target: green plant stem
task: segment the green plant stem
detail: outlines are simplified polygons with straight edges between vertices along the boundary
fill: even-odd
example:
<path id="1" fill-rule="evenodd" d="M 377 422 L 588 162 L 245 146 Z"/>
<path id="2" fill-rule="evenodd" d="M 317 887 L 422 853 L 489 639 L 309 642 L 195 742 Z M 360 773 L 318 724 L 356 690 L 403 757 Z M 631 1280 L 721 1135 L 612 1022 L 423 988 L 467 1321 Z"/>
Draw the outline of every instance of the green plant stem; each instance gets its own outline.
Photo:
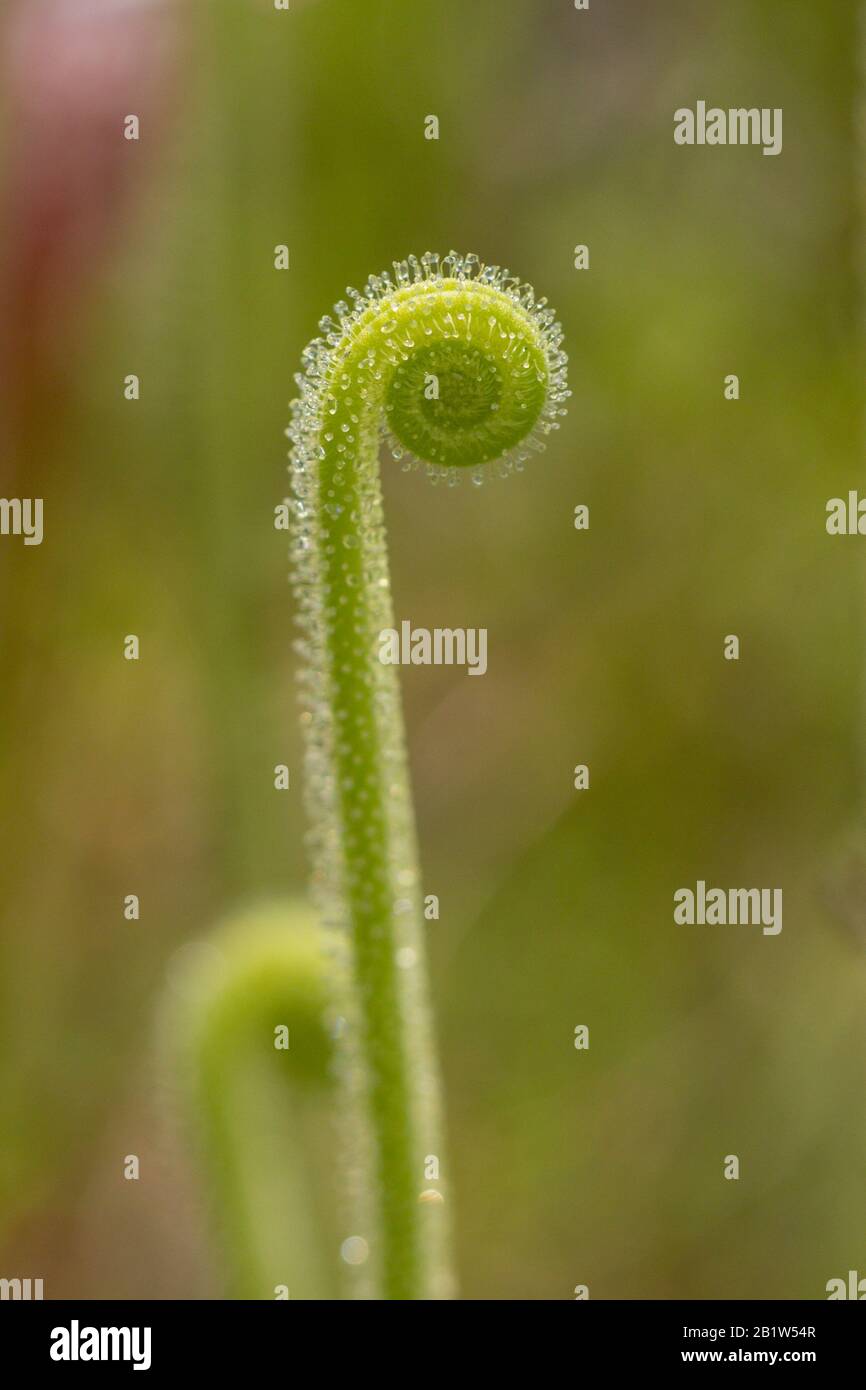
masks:
<path id="1" fill-rule="evenodd" d="M 336 1235 L 328 1216 L 335 1200 L 330 1113 L 333 1045 L 326 1021 L 328 994 L 323 934 L 308 906 L 290 901 L 246 911 L 201 943 L 184 949 L 171 975 L 172 987 L 166 1006 L 163 1034 L 168 1050 L 167 1073 L 181 1077 L 180 1109 L 185 1117 L 197 1168 L 203 1172 L 209 1214 L 218 1242 L 220 1279 L 228 1296 L 244 1299 L 273 1299 L 284 1286 L 292 1299 L 331 1299 L 337 1294 L 334 1248 Z M 286 1027 L 288 1047 L 275 1047 L 275 1029 Z"/>
<path id="2" fill-rule="evenodd" d="M 377 659 L 381 632 L 393 627 L 378 461 L 383 416 L 399 453 L 410 448 L 448 479 L 461 467 L 482 465 L 504 454 L 510 463 L 523 463 L 525 438 L 541 449 L 540 434 L 554 427 L 564 391 L 564 363 L 552 314 L 502 271 L 484 272 L 475 259 L 451 256 L 443 275 L 434 256 L 396 266 L 397 284 L 378 276 L 321 324 L 323 336 L 308 347 L 291 429 L 296 521 L 293 555 L 306 667 L 302 679 L 314 875 L 325 920 L 341 929 L 346 946 L 344 989 L 347 1017 L 343 1070 L 350 1109 L 350 1168 L 361 1214 L 378 1295 L 392 1300 L 449 1297 L 452 1289 L 447 1260 L 447 1211 L 441 1182 L 420 1202 L 428 1157 L 443 1163 L 438 1088 L 425 979 L 421 893 L 399 691 L 394 670 Z"/>
<path id="3" fill-rule="evenodd" d="M 322 562 L 323 591 L 338 596 L 325 635 L 326 662 L 330 677 L 330 708 L 342 862 L 340 878 L 351 935 L 358 1039 L 366 1079 L 367 1095 L 359 1102 L 368 1112 L 367 1122 L 377 1141 L 371 1178 L 379 1209 L 371 1218 L 381 1234 L 381 1248 L 374 1251 L 382 1295 L 393 1300 L 430 1297 L 433 1252 L 422 1247 L 436 1243 L 430 1215 L 418 1209 L 426 1155 L 441 1156 L 438 1119 L 432 1111 L 436 1084 L 426 1002 L 417 977 L 424 947 L 421 937 L 420 882 L 409 807 L 408 776 L 399 710 L 399 691 L 393 669 L 370 666 L 377 632 L 393 624 L 391 601 L 383 580 L 384 537 L 378 481 L 378 421 L 369 419 L 360 430 L 350 476 L 340 488 L 344 511 L 329 520 Z M 336 482 L 337 456 L 332 452 L 323 464 L 319 493 L 326 497 Z M 345 406 L 332 418 L 338 432 L 351 411 Z M 398 951 L 413 953 L 413 964 L 403 969 L 398 965 Z M 397 902 L 406 904 L 402 913 L 394 913 Z M 378 577 L 373 587 L 366 582 L 372 573 Z M 370 1232 L 361 1232 L 373 1247 Z"/>

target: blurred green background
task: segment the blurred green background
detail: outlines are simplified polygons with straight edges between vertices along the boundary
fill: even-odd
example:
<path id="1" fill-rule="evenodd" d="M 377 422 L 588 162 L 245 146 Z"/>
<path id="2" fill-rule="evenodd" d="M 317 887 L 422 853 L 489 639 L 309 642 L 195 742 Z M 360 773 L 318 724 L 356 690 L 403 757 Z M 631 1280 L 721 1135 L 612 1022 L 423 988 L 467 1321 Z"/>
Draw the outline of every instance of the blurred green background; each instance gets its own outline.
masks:
<path id="1" fill-rule="evenodd" d="M 199 1176 L 166 1115 L 154 1027 L 172 955 L 234 907 L 305 884 L 287 539 L 272 528 L 273 508 L 287 492 L 285 427 L 301 350 L 335 299 L 409 251 L 467 249 L 532 281 L 560 312 L 574 395 L 563 429 L 523 476 L 481 487 L 438 488 L 383 462 L 397 620 L 489 629 L 487 678 L 445 668 L 407 668 L 403 685 L 426 891 L 442 901 L 428 938 L 447 1096 L 450 1180 L 462 1292 L 467 1299 L 568 1299 L 579 1282 L 596 1298 L 823 1298 L 827 1279 L 866 1266 L 865 931 L 855 833 L 862 814 L 863 575 L 857 541 L 825 535 L 825 500 L 858 485 L 857 7 L 852 0 L 596 1 L 582 14 L 567 0 L 293 0 L 287 14 L 263 0 L 88 5 L 29 0 L 3 9 L 3 495 L 45 498 L 44 545 L 1 540 L 0 1275 L 44 1277 L 47 1297 L 219 1297 L 222 1274 L 202 1217 Z M 784 109 L 784 153 L 675 147 L 672 112 L 698 101 Z M 784 888 L 784 931 L 674 926 L 672 893 L 695 882 Z M 141 111 L 141 141 L 121 139 L 123 116 Z M 123 1181 L 124 1154 L 140 1155 L 142 1181 Z M 273 791 L 276 762 L 291 766 L 292 790 Z M 141 661 L 121 659 L 125 634 L 140 635 Z M 125 894 L 141 895 L 141 921 L 123 920 Z M 740 662 L 722 660 L 725 634 L 740 635 Z M 572 790 L 574 764 L 590 765 L 590 790 Z M 728 372 L 741 377 L 740 402 L 722 399 Z M 590 505 L 590 531 L 572 529 L 576 504 Z M 722 1178 L 727 1153 L 740 1155 L 740 1182 Z M 290 246 L 291 270 L 274 271 L 275 244 Z M 126 374 L 140 375 L 141 400 L 123 399 Z M 590 1025 L 590 1051 L 574 1051 L 576 1024 Z M 573 269 L 575 244 L 589 244 L 590 270 Z M 429 113 L 440 117 L 439 142 L 423 139 Z"/>

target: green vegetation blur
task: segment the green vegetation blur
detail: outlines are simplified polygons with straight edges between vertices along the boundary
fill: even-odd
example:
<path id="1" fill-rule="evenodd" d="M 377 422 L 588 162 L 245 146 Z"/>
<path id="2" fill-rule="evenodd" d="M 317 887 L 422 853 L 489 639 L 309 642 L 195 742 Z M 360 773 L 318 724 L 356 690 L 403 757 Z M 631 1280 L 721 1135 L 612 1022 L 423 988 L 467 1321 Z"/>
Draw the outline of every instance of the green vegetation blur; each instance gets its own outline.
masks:
<path id="1" fill-rule="evenodd" d="M 621 1298 L 823 1298 L 827 1279 L 865 1265 L 866 934 L 857 828 L 862 819 L 863 576 L 857 540 L 827 536 L 824 504 L 859 483 L 855 3 L 806 0 L 623 0 L 577 12 L 569 0 L 294 0 L 286 13 L 261 0 L 115 6 L 139 31 L 106 45 L 89 21 L 99 63 L 88 73 L 42 4 L 5 7 L 4 179 L 1 285 L 6 311 L 2 495 L 44 497 L 44 544 L 0 538 L 0 883 L 0 1276 L 44 1277 L 46 1297 L 210 1297 L 224 1290 L 195 1164 L 172 1127 L 154 1029 L 174 953 L 239 906 L 303 889 L 306 874 L 287 543 L 272 514 L 287 492 L 285 425 L 301 350 L 343 290 L 411 252 L 470 250 L 532 282 L 563 320 L 574 395 L 563 428 L 521 477 L 450 489 L 382 460 L 397 617 L 419 626 L 487 627 L 490 665 L 483 681 L 454 668 L 407 668 L 403 686 L 425 884 L 442 905 L 428 939 L 447 1099 L 449 1179 L 462 1292 L 469 1299 Z M 673 111 L 697 103 L 784 108 L 784 149 L 676 147 Z M 674 925 L 673 891 L 696 883 L 784 888 L 784 930 Z M 37 57 L 24 110 L 10 30 L 26 8 Z M 123 140 L 123 120 L 140 102 L 140 141 Z M 274 764 L 291 767 L 290 791 L 274 791 Z M 740 661 L 722 659 L 726 634 L 740 636 Z M 125 1155 L 139 1155 L 141 1180 L 124 1181 Z M 574 765 L 589 765 L 590 789 L 573 790 Z M 726 374 L 739 374 L 740 401 L 723 399 Z M 122 659 L 128 633 L 140 636 L 140 661 Z M 141 920 L 123 918 L 126 895 L 140 895 Z M 140 376 L 140 400 L 123 398 L 128 374 Z M 289 246 L 290 269 L 274 269 L 275 245 Z M 589 246 L 589 270 L 574 269 L 575 245 Z M 739 1181 L 722 1176 L 728 1154 L 740 1157 Z M 589 505 L 589 530 L 572 526 L 577 504 Z M 439 116 L 439 141 L 424 140 L 427 115 Z M 589 1026 L 589 1050 L 574 1049 L 576 1025 Z"/>

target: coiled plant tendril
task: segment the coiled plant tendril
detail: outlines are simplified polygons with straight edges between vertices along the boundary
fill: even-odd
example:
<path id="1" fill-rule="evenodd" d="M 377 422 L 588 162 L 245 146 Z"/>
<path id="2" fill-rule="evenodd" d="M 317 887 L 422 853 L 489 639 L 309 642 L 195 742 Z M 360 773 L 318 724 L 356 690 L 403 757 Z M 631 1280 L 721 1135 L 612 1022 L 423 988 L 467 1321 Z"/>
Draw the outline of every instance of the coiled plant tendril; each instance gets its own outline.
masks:
<path id="1" fill-rule="evenodd" d="M 329 940 L 308 905 L 290 900 L 240 911 L 217 931 L 182 949 L 172 964 L 159 1033 L 165 1057 L 164 1072 L 176 1094 L 172 1108 L 182 1122 L 197 1169 L 203 1174 L 209 1220 L 217 1240 L 225 1292 L 236 1299 L 273 1299 L 277 1288 L 285 1285 L 293 1299 L 326 1299 L 335 1295 L 333 1236 L 328 1230 L 327 1211 L 334 1197 L 327 1163 L 332 1127 L 330 1120 L 333 1043 L 328 1018 L 330 1003 L 327 976 Z M 278 1047 L 274 1035 L 285 1027 L 287 1034 Z"/>
<path id="2" fill-rule="evenodd" d="M 427 1156 L 441 1157 L 438 1087 L 426 993 L 420 886 L 398 685 L 393 669 L 377 660 L 379 633 L 393 625 L 378 462 L 380 438 L 385 435 L 395 457 L 426 464 L 430 477 L 454 482 L 464 469 L 479 483 L 496 459 L 501 474 L 520 468 L 566 411 L 566 360 L 554 312 L 508 272 L 451 252 L 442 262 L 432 253 L 394 264 L 394 273 L 371 277 L 363 293 L 349 290 L 303 355 L 290 430 L 294 525 L 292 552 L 300 626 L 301 687 L 314 888 L 324 922 L 340 928 L 343 1010 L 342 1069 L 349 1112 L 349 1166 L 359 1230 L 371 1253 L 356 1292 L 397 1300 L 450 1297 L 444 1203 L 420 1199 Z"/>

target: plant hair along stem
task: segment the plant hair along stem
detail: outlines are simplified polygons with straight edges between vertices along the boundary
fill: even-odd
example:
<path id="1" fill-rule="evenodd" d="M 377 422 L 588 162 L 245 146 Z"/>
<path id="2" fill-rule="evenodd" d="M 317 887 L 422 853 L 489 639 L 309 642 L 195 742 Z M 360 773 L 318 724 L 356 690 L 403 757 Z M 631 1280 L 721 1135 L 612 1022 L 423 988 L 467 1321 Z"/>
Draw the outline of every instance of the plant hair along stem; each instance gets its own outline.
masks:
<path id="1" fill-rule="evenodd" d="M 444 1181 L 429 1182 L 428 1171 L 444 1171 L 438 1077 L 427 993 L 421 890 L 399 689 L 395 669 L 378 661 L 379 633 L 394 626 L 379 475 L 379 447 L 383 436 L 405 467 L 424 465 L 431 479 L 453 483 L 465 472 L 478 484 L 490 473 L 519 471 L 566 412 L 566 360 L 554 312 L 507 271 L 453 253 L 407 258 L 337 304 L 303 354 L 290 427 L 293 525 L 292 561 L 299 624 L 300 688 L 314 894 L 325 923 L 336 928 L 336 990 L 343 1021 L 338 1051 L 343 1089 L 346 1165 L 356 1248 L 369 1253 L 349 1270 L 356 1296 L 406 1300 L 452 1297 Z"/>

